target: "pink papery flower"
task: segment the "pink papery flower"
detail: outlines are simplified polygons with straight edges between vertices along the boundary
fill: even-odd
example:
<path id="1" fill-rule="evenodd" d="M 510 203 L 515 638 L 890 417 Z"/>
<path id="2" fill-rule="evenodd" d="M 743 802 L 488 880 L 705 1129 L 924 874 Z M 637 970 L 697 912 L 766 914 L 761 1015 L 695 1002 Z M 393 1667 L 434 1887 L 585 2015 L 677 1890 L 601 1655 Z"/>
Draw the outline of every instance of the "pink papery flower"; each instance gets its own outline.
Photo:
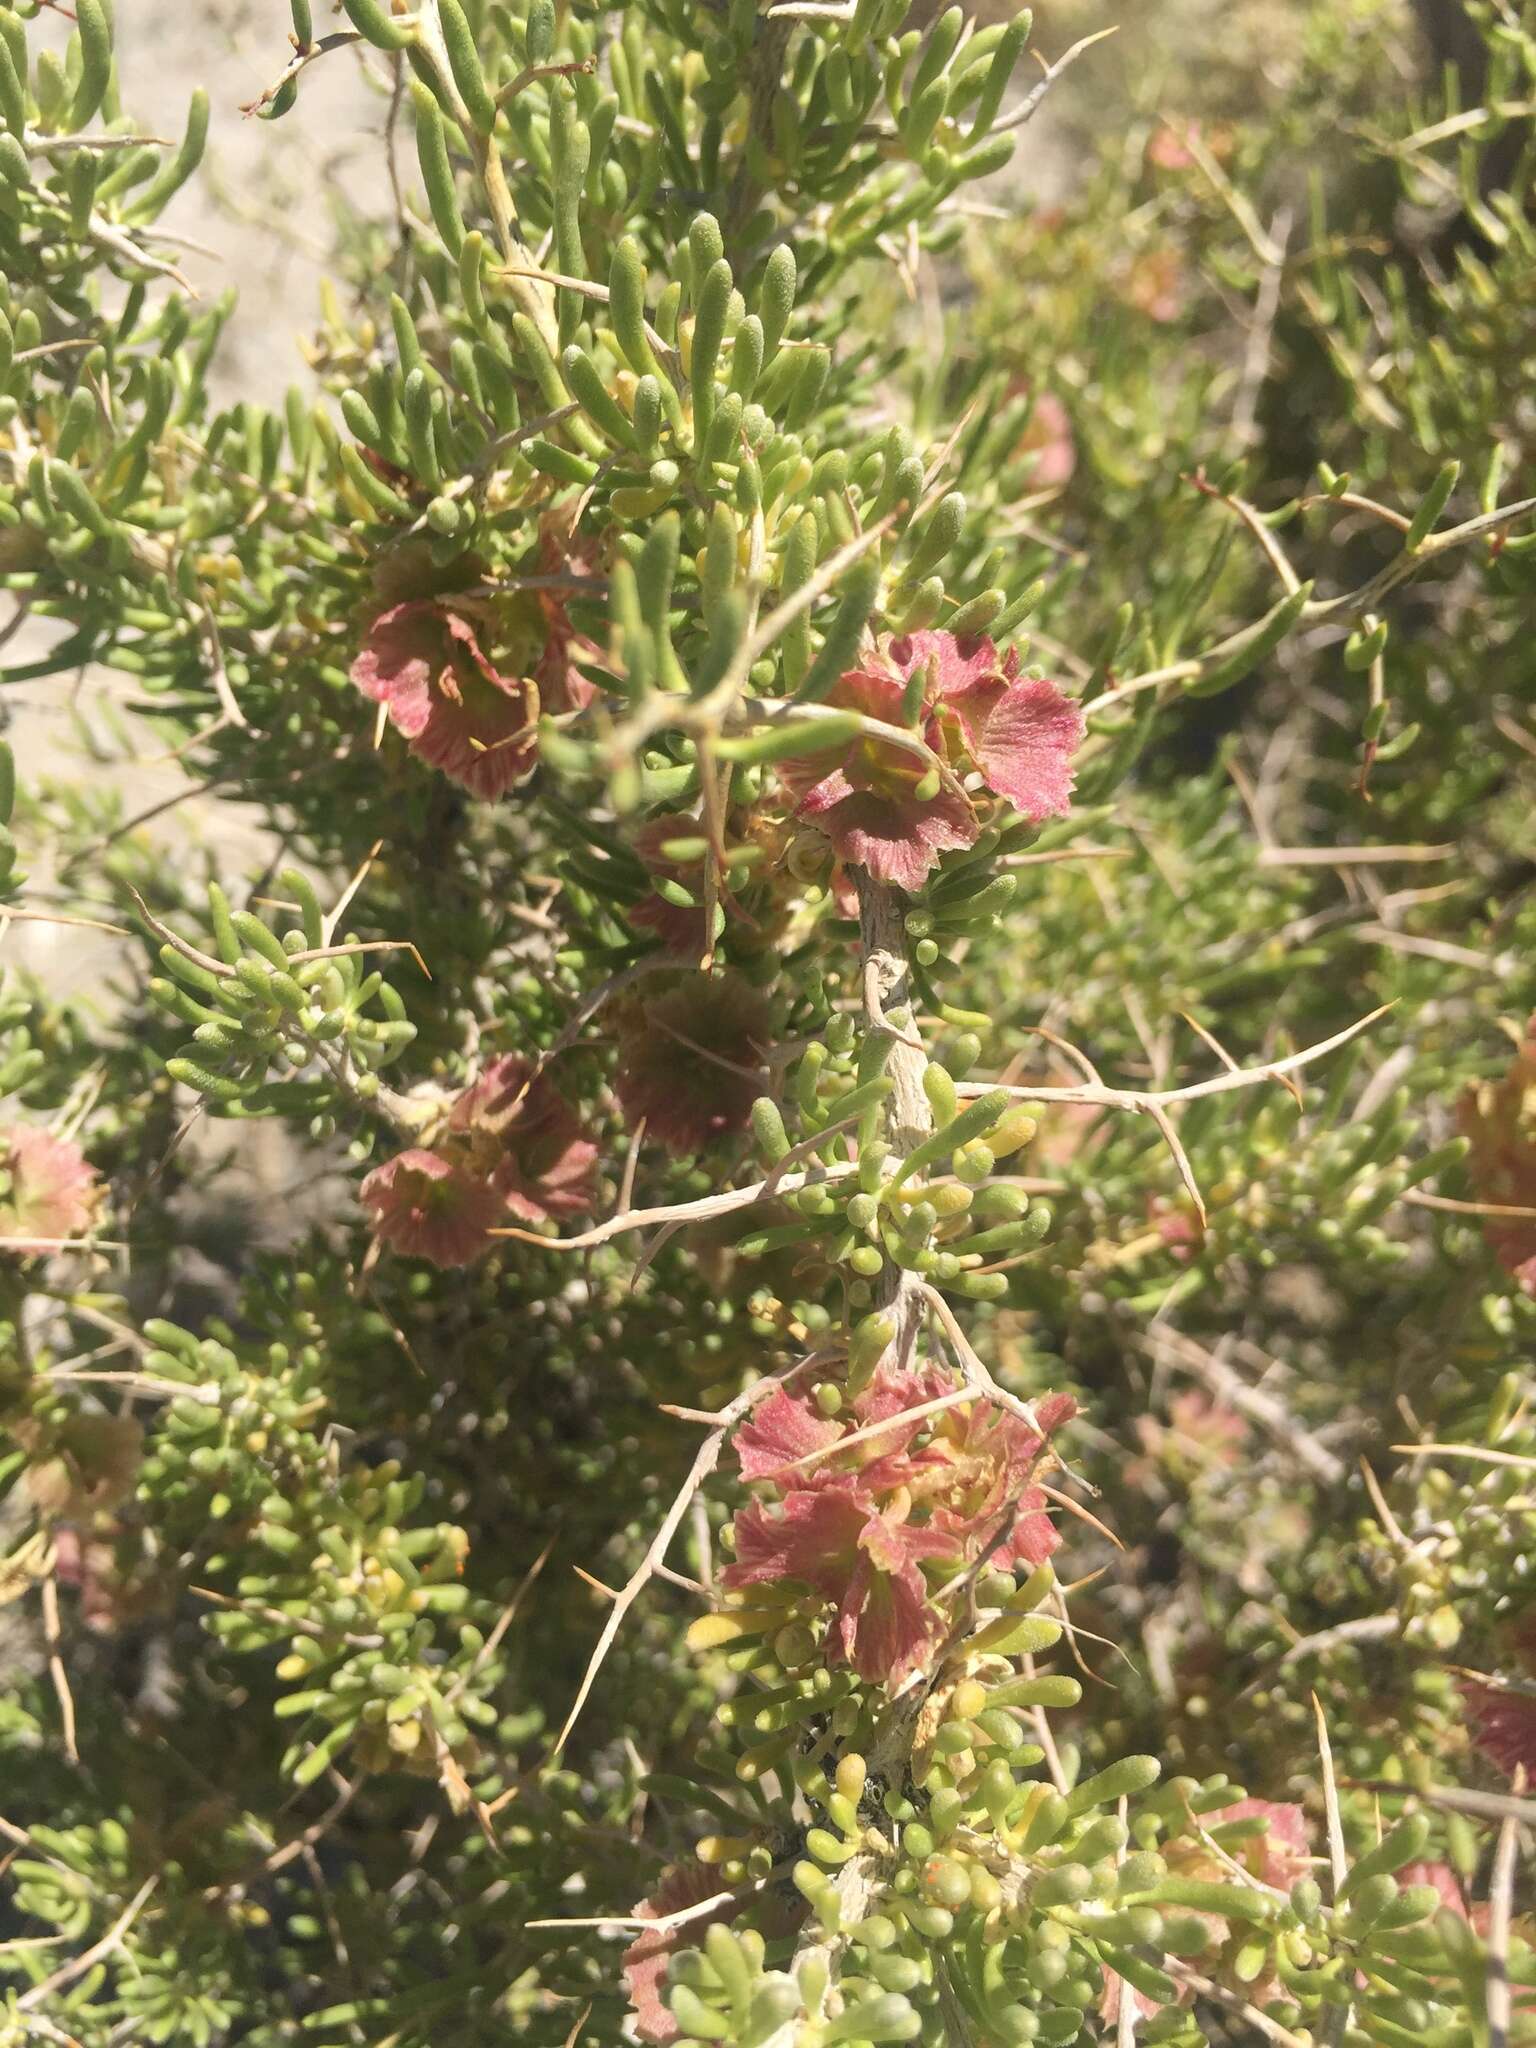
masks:
<path id="1" fill-rule="evenodd" d="M 939 1374 L 925 1376 L 881 1371 L 837 1420 L 825 1417 L 808 1401 L 776 1388 L 736 1433 L 734 1444 L 743 1478 L 750 1482 L 768 1482 L 786 1491 L 858 1475 L 865 1487 L 878 1491 L 911 1485 L 921 1468 L 906 1452 L 927 1419 L 907 1413 L 946 1388 Z M 842 1440 L 879 1423 L 879 1432 L 838 1451 Z M 816 1464 L 796 1470 L 802 1459 L 815 1454 Z"/>
<path id="2" fill-rule="evenodd" d="M 1262 1822 L 1264 1827 L 1221 1843 L 1221 1854 L 1197 1832 L 1169 1844 L 1164 1853 L 1174 1874 L 1221 1884 L 1233 1883 L 1233 1862 L 1259 1884 L 1285 1894 L 1313 1869 L 1305 1811 L 1300 1805 L 1246 1798 L 1199 1816 L 1196 1825 L 1204 1835 L 1239 1821 Z M 1201 1911 L 1194 1916 L 1205 1923 L 1222 1952 L 1217 1960 L 1205 1968 L 1218 1979 L 1228 1973 L 1253 1933 L 1245 1924 Z M 1231 1987 L 1260 2009 L 1283 1991 L 1271 1958 L 1257 1975 L 1233 1975 Z"/>
<path id="3" fill-rule="evenodd" d="M 762 1056 L 770 1038 L 770 1009 L 764 994 L 735 974 L 712 975 L 702 972 L 687 974 L 663 994 L 638 1002 L 620 1025 L 615 1091 L 631 1124 L 645 1117 L 648 1134 L 676 1154 L 696 1153 L 747 1124 L 752 1104 L 768 1085 Z"/>
<path id="4" fill-rule="evenodd" d="M 1103 2038 L 1113 2041 L 1118 2025 L 1122 2000 L 1129 1990 L 1132 2010 L 1137 2018 L 1150 2018 L 1163 2009 L 1161 2002 L 1135 1987 L 1128 1987 L 1120 1976 L 1106 1966 L 1103 1972 L 1103 1985 L 1097 2008 L 1099 2016 L 1112 2031 Z M 1193 1987 L 1183 1989 L 1179 2004 L 1188 2003 L 1193 1997 Z"/>
<path id="5" fill-rule="evenodd" d="M 1188 1484 L 1204 1473 L 1237 1464 L 1249 1430 L 1246 1421 L 1235 1411 L 1217 1401 L 1204 1389 L 1189 1389 L 1169 1399 L 1167 1423 L 1151 1415 L 1138 1416 L 1133 1427 L 1149 1458 L 1161 1464 L 1172 1478 Z"/>
<path id="6" fill-rule="evenodd" d="M 1060 1542 L 1042 1493 L 1028 1482 L 1050 1435 L 1077 1411 L 1071 1396 L 1049 1394 L 1037 1404 L 1042 1434 L 984 1400 L 961 1404 L 929 1417 L 911 1412 L 953 1390 L 943 1375 L 881 1372 L 853 1402 L 844 1420 L 825 1419 L 810 1403 L 776 1389 L 737 1432 L 734 1442 L 743 1478 L 789 1491 L 835 1483 L 856 1475 L 863 1488 L 877 1494 L 903 1488 L 916 1509 L 926 1510 L 932 1527 L 953 1538 L 960 1554 L 972 1553 L 984 1539 L 998 1538 L 991 1553 L 1000 1565 L 1042 1563 Z M 875 1424 L 889 1425 L 838 1452 L 839 1441 Z M 1015 1519 L 999 1534 L 999 1522 L 1012 1505 Z M 816 1463 L 802 1467 L 800 1461 L 814 1454 Z"/>
<path id="7" fill-rule="evenodd" d="M 97 1174 L 76 1145 L 40 1127 L 19 1124 L 0 1130 L 0 1239 L 7 1240 L 3 1249 L 27 1255 L 47 1253 L 56 1241 L 79 1238 L 94 1226 L 103 1193 Z"/>
<path id="8" fill-rule="evenodd" d="M 1301 1805 L 1247 1798 L 1200 1816 L 1200 1825 L 1205 1831 L 1239 1820 L 1261 1820 L 1267 1823 L 1265 1829 L 1227 1846 L 1227 1853 L 1261 1883 L 1285 1891 L 1311 1871 L 1310 1844 L 1305 1812 Z"/>
<path id="9" fill-rule="evenodd" d="M 930 771 L 916 754 L 878 736 L 859 735 L 829 771 L 826 754 L 786 764 L 781 774 L 795 801 L 795 815 L 825 833 L 841 860 L 864 867 L 874 878 L 916 892 L 944 852 L 972 846 L 981 829 L 972 804 L 954 783 L 929 791 L 923 781 Z M 903 682 L 891 673 L 852 670 L 842 676 L 827 697 L 828 703 L 896 727 L 903 723 Z"/>
<path id="10" fill-rule="evenodd" d="M 624 1952 L 621 1968 L 628 1994 L 634 2037 L 654 2048 L 666 2048 L 680 2038 L 682 2030 L 666 2002 L 667 1975 L 673 1954 L 698 1947 L 705 1929 L 714 1922 L 732 1918 L 738 1907 L 728 1900 L 712 1912 L 696 1916 L 677 1927 L 642 1931 Z M 717 1872 L 696 1863 L 673 1867 L 664 1876 L 654 1894 L 635 1905 L 635 1918 L 660 1920 L 709 1898 L 721 1889 Z"/>
<path id="11" fill-rule="evenodd" d="M 504 1195 L 487 1179 L 426 1149 L 407 1149 L 369 1173 L 361 1185 L 358 1198 L 371 1217 L 377 1238 L 396 1252 L 425 1258 L 442 1268 L 469 1265 L 493 1243 L 489 1232 L 504 1219 Z"/>
<path id="12" fill-rule="evenodd" d="M 1196 120 L 1186 120 L 1175 124 L 1166 121 L 1160 122 L 1148 141 L 1145 154 L 1147 165 L 1158 170 L 1177 173 L 1194 168 L 1197 160 L 1189 141 L 1203 142 L 1210 155 L 1223 162 L 1231 156 L 1234 138 L 1232 130 L 1224 124 L 1207 131 L 1202 123 Z"/>
<path id="13" fill-rule="evenodd" d="M 842 1422 L 821 1415 L 810 1402 L 790 1397 L 780 1385 L 761 1403 L 735 1433 L 733 1445 L 744 1481 L 782 1481 L 785 1485 L 810 1484 L 816 1471 L 831 1474 L 830 1458 L 800 1474 L 788 1470 L 803 1458 L 828 1451 L 847 1433 Z"/>
<path id="14" fill-rule="evenodd" d="M 1179 130 L 1166 122 L 1160 122 L 1149 139 L 1145 153 L 1147 163 L 1156 169 L 1171 172 L 1181 172 L 1194 167 L 1195 159 Z M 1200 128 L 1198 121 L 1186 125 L 1198 136 Z"/>
<path id="15" fill-rule="evenodd" d="M 734 1442 L 743 1478 L 778 1493 L 779 1504 L 754 1503 L 736 1517 L 736 1561 L 724 1574 L 727 1586 L 797 1581 L 837 1605 L 836 1640 L 843 1656 L 863 1677 L 895 1683 L 923 1663 L 947 1626 L 920 1567 L 929 1559 L 965 1564 L 985 1553 L 1002 1566 L 1042 1563 L 1059 1542 L 1041 1491 L 1029 1483 L 1050 1434 L 1076 1411 L 1070 1396 L 1047 1396 L 1039 1403 L 1040 1431 L 980 1400 L 924 1416 L 922 1406 L 952 1390 L 943 1374 L 880 1372 L 837 1419 L 824 1416 L 812 1403 L 776 1387 L 737 1432 Z"/>
<path id="16" fill-rule="evenodd" d="M 1037 1433 L 1015 1416 L 981 1400 L 936 1416 L 934 1440 L 920 1458 L 912 1486 L 914 1500 L 932 1500 L 931 1524 L 956 1535 L 970 1554 L 992 1538 L 1001 1518 L 1011 1516 L 989 1554 L 1001 1568 L 1024 1565 L 1032 1569 L 1044 1563 L 1059 1546 L 1060 1536 L 1048 1512 L 1047 1496 L 1027 1480 L 1047 1447 L 1046 1439 L 1076 1414 L 1076 1402 L 1068 1395 L 1048 1395 L 1035 1405 L 1043 1433 Z"/>
<path id="17" fill-rule="evenodd" d="M 883 1512 L 869 1492 L 847 1480 L 789 1494 L 776 1515 L 755 1503 L 736 1517 L 736 1559 L 723 1576 L 730 1588 L 795 1580 L 836 1605 L 835 1632 L 844 1659 L 865 1680 L 894 1684 L 922 1665 L 943 1631 L 942 1618 L 929 1603 L 921 1563 L 929 1558 L 954 1556 L 954 1538 L 905 1522 L 894 1512 Z"/>
<path id="18" fill-rule="evenodd" d="M 1011 648 L 1000 658 L 992 641 L 982 635 L 959 638 L 946 632 L 924 631 L 888 641 L 884 654 L 905 682 L 920 668 L 930 671 L 929 711 L 943 733 L 951 756 L 967 754 L 991 793 L 1005 798 L 1033 823 L 1069 810 L 1073 783 L 1070 761 L 1086 730 L 1083 710 L 1047 678 L 1020 679 L 1017 650 Z"/>
<path id="19" fill-rule="evenodd" d="M 536 755 L 537 692 L 527 680 L 502 675 L 485 655 L 469 618 L 445 603 L 421 598 L 393 606 L 375 618 L 351 667 L 351 679 L 366 697 L 385 706 L 390 721 L 418 757 L 482 799 L 496 799 L 531 771 Z"/>
<path id="20" fill-rule="evenodd" d="M 574 1112 L 545 1075 L 534 1076 L 531 1063 L 517 1054 L 496 1057 L 458 1097 L 448 1118 L 449 1148 L 457 1138 L 469 1144 L 474 1163 L 481 1166 L 513 1216 L 534 1224 L 590 1212 L 594 1202 L 598 1147 L 586 1137 Z"/>
<path id="21" fill-rule="evenodd" d="M 1536 1695 L 1466 1680 L 1460 1687 L 1475 1746 L 1511 1778 L 1523 1767 L 1528 1784 L 1536 1780 Z"/>
<path id="22" fill-rule="evenodd" d="M 1128 304 L 1157 324 L 1169 324 L 1177 320 L 1184 309 L 1187 296 L 1186 271 L 1182 258 L 1176 249 L 1166 246 L 1147 250 L 1130 265 L 1121 285 L 1121 294 Z"/>
<path id="23" fill-rule="evenodd" d="M 942 777 L 911 750 L 878 735 L 860 734 L 829 770 L 824 755 L 780 771 L 795 801 L 795 815 L 826 833 L 840 858 L 910 892 L 919 889 L 944 852 L 974 845 L 981 825 L 960 777 L 974 771 L 989 792 L 1008 801 L 1033 823 L 1068 810 L 1072 788 L 1071 757 L 1086 730 L 1081 709 L 1048 680 L 1021 678 L 1015 649 L 1002 656 L 989 638 L 925 631 L 883 640 L 869 666 L 844 673 L 826 701 L 889 726 L 901 726 L 909 681 L 923 678 L 916 730 L 945 767 Z"/>

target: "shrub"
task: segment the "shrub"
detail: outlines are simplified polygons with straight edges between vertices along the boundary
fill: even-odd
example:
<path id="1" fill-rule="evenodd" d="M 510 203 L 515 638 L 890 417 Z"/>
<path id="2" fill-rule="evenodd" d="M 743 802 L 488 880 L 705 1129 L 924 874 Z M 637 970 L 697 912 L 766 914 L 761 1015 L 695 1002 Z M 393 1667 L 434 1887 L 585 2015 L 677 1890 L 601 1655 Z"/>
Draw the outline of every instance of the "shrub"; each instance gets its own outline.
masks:
<path id="1" fill-rule="evenodd" d="M 168 859 L 96 775 L 0 774 L 1 918 L 114 938 L 111 1003 L 10 974 L 0 1014 L 0 1323 L 5 1339 L 7 2040 L 616 2043 L 1495 2043 L 1536 2038 L 1517 1853 L 1536 1756 L 1530 1401 L 1536 1258 L 1529 476 L 1533 30 L 1507 5 L 1470 6 L 1460 66 L 1438 77 L 1387 0 L 1241 10 L 1219 67 L 1152 69 L 1089 36 L 1032 70 L 1029 17 L 923 16 L 899 0 L 564 9 L 491 0 L 293 0 L 291 54 L 249 111 L 302 123 L 309 66 L 360 61 L 388 110 L 377 214 L 346 221 L 310 379 L 278 411 L 214 396 L 229 299 L 194 300 L 157 223 L 203 153 L 203 96 L 179 145 L 146 140 L 118 105 L 107 0 L 0 6 L 0 582 L 53 643 L 4 675 L 59 690 L 88 661 L 128 677 L 139 731 L 260 823 L 259 856 Z M 1024 205 L 1002 175 L 1048 87 L 1076 172 L 1062 205 Z M 308 1202 L 254 1232 L 230 1192 L 262 1122 Z M 103 716 L 85 732 L 94 760 L 137 760 L 133 731 Z"/>

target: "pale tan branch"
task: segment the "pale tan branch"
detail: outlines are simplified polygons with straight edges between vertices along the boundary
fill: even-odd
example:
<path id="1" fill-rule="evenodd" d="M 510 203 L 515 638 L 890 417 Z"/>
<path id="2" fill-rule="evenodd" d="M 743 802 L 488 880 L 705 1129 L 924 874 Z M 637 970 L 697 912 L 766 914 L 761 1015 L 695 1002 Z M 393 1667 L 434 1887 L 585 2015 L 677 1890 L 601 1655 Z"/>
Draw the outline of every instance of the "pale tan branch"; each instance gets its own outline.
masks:
<path id="1" fill-rule="evenodd" d="M 570 1238 L 553 1238 L 511 1226 L 491 1231 L 492 1236 L 537 1245 L 549 1250 L 571 1252 L 589 1249 L 629 1232 L 675 1222 L 686 1223 L 729 1214 L 763 1201 L 832 1179 L 843 1178 L 857 1170 L 853 1162 L 836 1162 L 811 1172 L 785 1175 L 687 1202 L 629 1211 Z M 818 1131 L 815 1139 L 820 1143 L 826 1134 Z"/>
<path id="2" fill-rule="evenodd" d="M 16 2008 L 21 2011 L 34 2011 L 57 1993 L 73 1983 L 118 1948 L 159 1882 L 158 1875 L 151 1875 L 139 1888 L 127 1907 L 101 1938 L 16 1999 Z"/>
<path id="3" fill-rule="evenodd" d="M 1008 1085 L 1005 1090 L 1011 1097 L 1032 1102 L 1081 1104 L 1145 1112 L 1258 1085 L 1292 1074 L 1346 1045 L 1386 1014 L 1395 1005 L 1386 1003 L 1329 1038 L 1299 1052 L 1255 1068 L 1228 1071 L 1203 1081 L 1171 1090 L 1147 1091 L 1092 1086 Z M 963 1097 L 981 1096 L 1004 1084 L 981 1081 L 961 1081 L 957 1092 Z"/>

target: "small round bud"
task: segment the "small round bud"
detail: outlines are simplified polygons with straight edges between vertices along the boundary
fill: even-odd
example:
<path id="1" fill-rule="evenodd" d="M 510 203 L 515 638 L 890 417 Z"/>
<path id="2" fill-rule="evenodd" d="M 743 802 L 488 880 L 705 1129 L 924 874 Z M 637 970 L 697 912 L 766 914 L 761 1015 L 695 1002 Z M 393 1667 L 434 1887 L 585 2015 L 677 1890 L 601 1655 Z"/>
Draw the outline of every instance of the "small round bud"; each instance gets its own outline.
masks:
<path id="1" fill-rule="evenodd" d="M 837 1792 L 856 1805 L 862 1797 L 867 1778 L 867 1765 L 863 1755 L 849 1752 L 840 1759 L 835 1774 Z"/>
<path id="2" fill-rule="evenodd" d="M 957 1909 L 971 1901 L 971 1882 L 970 1873 L 966 1866 L 951 1858 L 934 1856 L 925 1866 L 923 1874 L 924 1891 L 930 1899 L 950 1909 Z"/>
<path id="3" fill-rule="evenodd" d="M 987 1701 L 987 1692 L 985 1686 L 975 1679 L 967 1679 L 957 1686 L 951 1698 L 951 1712 L 956 1718 L 965 1719 L 973 1718 L 985 1708 Z"/>

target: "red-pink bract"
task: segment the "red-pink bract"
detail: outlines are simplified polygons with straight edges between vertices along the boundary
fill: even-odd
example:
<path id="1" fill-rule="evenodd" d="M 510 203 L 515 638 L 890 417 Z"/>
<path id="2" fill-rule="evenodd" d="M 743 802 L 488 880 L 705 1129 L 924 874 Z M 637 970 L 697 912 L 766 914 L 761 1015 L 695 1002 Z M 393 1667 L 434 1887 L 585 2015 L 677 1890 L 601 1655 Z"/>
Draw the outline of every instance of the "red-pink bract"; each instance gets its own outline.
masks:
<path id="1" fill-rule="evenodd" d="M 38 1126 L 19 1124 L 0 1130 L 0 1239 L 10 1240 L 5 1249 L 25 1253 L 47 1251 L 55 1241 L 68 1241 L 87 1233 L 94 1223 L 102 1192 L 97 1176 L 77 1145 Z"/>
<path id="2" fill-rule="evenodd" d="M 423 1257 L 442 1268 L 468 1265 L 491 1245 L 490 1230 L 503 1220 L 504 1202 L 498 1190 L 487 1180 L 425 1149 L 407 1149 L 373 1170 L 362 1183 L 358 1196 L 371 1218 L 378 1238 L 396 1252 Z"/>
<path id="3" fill-rule="evenodd" d="M 621 1024 L 614 1086 L 629 1122 L 646 1119 L 647 1135 L 678 1154 L 697 1152 L 746 1125 L 753 1102 L 768 1084 L 762 1056 L 771 1038 L 768 999 L 737 974 L 710 975 L 701 971 L 684 976 L 664 993 L 640 1000 Z"/>
<path id="4" fill-rule="evenodd" d="M 373 619 L 351 669 L 351 679 L 365 696 L 385 706 L 391 723 L 418 756 L 479 797 L 494 800 L 529 773 L 536 756 L 536 696 L 526 680 L 502 675 L 482 650 L 475 628 L 462 612 L 436 600 L 418 599 L 393 606 Z"/>
<path id="5" fill-rule="evenodd" d="M 490 1179 L 511 1213 L 530 1224 L 589 1212 L 594 1202 L 598 1147 L 584 1135 L 578 1119 L 546 1075 L 534 1075 L 531 1063 L 518 1054 L 496 1057 L 460 1095 L 449 1115 L 449 1132 L 489 1140 Z"/>
<path id="6" fill-rule="evenodd" d="M 1049 679 L 1020 677 L 1014 649 L 1001 656 L 991 639 L 929 630 L 883 640 L 870 664 L 843 674 L 826 701 L 892 728 L 908 725 L 909 684 L 918 684 L 917 731 L 944 772 L 909 748 L 878 733 L 860 733 L 829 766 L 825 754 L 781 770 L 798 817 L 826 833 L 839 857 L 910 893 L 919 889 L 944 852 L 974 845 L 981 825 L 959 778 L 968 771 L 1034 823 L 1067 811 L 1072 791 L 1071 759 L 1086 730 L 1082 710 Z"/>
<path id="7" fill-rule="evenodd" d="M 651 2048 L 668 2048 L 680 2038 L 682 2030 L 665 2001 L 666 1978 L 673 1953 L 698 1947 L 705 1929 L 714 1921 L 731 1918 L 736 1908 L 728 1901 L 711 1913 L 701 1914 L 673 1929 L 641 1932 L 623 1953 L 621 1967 L 630 2004 L 634 2037 Z M 716 1873 L 702 1864 L 693 1863 L 669 1869 L 652 1896 L 640 1901 L 634 1909 L 635 1918 L 660 1920 L 686 1907 L 701 1903 L 722 1889 Z"/>
<path id="8" fill-rule="evenodd" d="M 1076 1411 L 1070 1396 L 1045 1396 L 1038 1406 L 1040 1431 L 978 1399 L 925 1415 L 924 1406 L 954 1390 L 942 1374 L 880 1371 L 837 1419 L 824 1416 L 812 1402 L 777 1387 L 738 1431 L 734 1443 L 744 1479 L 773 1490 L 777 1502 L 755 1502 L 735 1518 L 736 1558 L 724 1577 L 730 1587 L 794 1580 L 836 1605 L 835 1640 L 844 1658 L 864 1677 L 894 1684 L 923 1663 L 948 1626 L 921 1568 L 926 1560 L 966 1563 L 986 1554 L 1001 1565 L 1042 1563 L 1059 1542 L 1041 1491 L 1028 1482 L 1050 1435 Z"/>
<path id="9" fill-rule="evenodd" d="M 928 1602 L 921 1561 L 954 1553 L 954 1540 L 883 1514 L 872 1496 L 854 1482 L 843 1481 L 789 1494 L 776 1516 L 755 1503 L 736 1517 L 737 1559 L 724 1575 L 725 1584 L 735 1587 L 795 1580 L 837 1605 L 836 1634 L 843 1657 L 862 1678 L 894 1684 L 924 1661 L 941 1631 L 942 1620 Z"/>
<path id="10" fill-rule="evenodd" d="M 920 794 L 929 771 L 920 756 L 879 735 L 859 735 L 840 756 L 820 755 L 784 765 L 783 779 L 795 801 L 795 815 L 826 834 L 840 858 L 910 892 L 919 889 L 943 852 L 972 846 L 980 830 L 972 804 L 953 784 Z M 903 681 L 884 669 L 847 671 L 828 694 L 827 702 L 890 726 L 902 725 Z"/>
<path id="11" fill-rule="evenodd" d="M 1511 1778 L 1523 1767 L 1528 1783 L 1536 1780 L 1536 1694 L 1465 1680 L 1460 1689 L 1476 1746 Z"/>

